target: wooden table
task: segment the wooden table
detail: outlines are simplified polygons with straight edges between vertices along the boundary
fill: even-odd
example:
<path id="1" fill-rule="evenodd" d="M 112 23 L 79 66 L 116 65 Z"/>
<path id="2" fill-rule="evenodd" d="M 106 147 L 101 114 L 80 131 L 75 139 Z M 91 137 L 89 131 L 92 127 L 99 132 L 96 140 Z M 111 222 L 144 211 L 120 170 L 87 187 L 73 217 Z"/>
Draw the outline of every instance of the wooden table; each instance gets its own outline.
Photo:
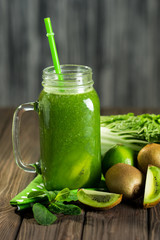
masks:
<path id="1" fill-rule="evenodd" d="M 77 216 L 65 216 L 61 215 L 57 221 L 52 226 L 42 226 L 38 225 L 31 214 L 24 214 L 16 213 L 14 207 L 10 207 L 9 200 L 26 187 L 29 182 L 34 178 L 34 174 L 26 173 L 22 170 L 18 168 L 14 160 L 12 150 L 11 134 L 12 118 L 14 109 L 0 109 L 0 240 L 19 239 L 33 239 L 37 240 L 46 239 L 48 240 L 53 239 L 80 240 L 78 239 L 89 240 L 148 240 L 146 239 L 153 240 L 160 239 L 160 204 L 151 209 L 145 210 L 139 207 L 123 203 L 110 210 L 104 211 L 88 211 L 83 210 L 81 215 Z M 38 118 L 36 113 L 26 113 L 22 120 L 22 131 L 21 138 L 23 139 L 21 142 L 22 155 L 25 159 L 25 161 L 34 162 L 38 160 L 39 156 L 39 143 L 38 138 L 39 134 L 38 127 Z M 109 109 L 107 110 L 102 110 L 103 114 L 113 114 L 130 112 L 132 111 L 138 114 L 145 112 L 153 112 L 158 114 L 160 112 L 155 109 L 127 109 L 123 110 L 117 109 Z"/>

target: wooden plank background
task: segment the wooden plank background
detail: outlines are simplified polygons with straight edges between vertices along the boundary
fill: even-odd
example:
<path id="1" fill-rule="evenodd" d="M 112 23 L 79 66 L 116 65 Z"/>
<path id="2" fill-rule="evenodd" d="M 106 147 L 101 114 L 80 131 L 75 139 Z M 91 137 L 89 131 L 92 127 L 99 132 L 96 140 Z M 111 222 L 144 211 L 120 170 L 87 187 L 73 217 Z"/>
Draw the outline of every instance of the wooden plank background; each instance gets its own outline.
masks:
<path id="1" fill-rule="evenodd" d="M 159 91 L 160 87 L 160 32 L 159 28 L 160 24 L 160 0 L 61 0 L 0 0 L 0 106 L 15 106 L 24 102 L 36 100 L 41 90 L 41 79 L 42 69 L 52 64 L 48 43 L 45 33 L 43 18 L 49 16 L 51 17 L 61 64 L 70 63 L 88 65 L 92 67 L 94 73 L 93 78 L 95 82 L 95 87 L 100 97 L 102 107 L 159 107 L 160 97 Z"/>

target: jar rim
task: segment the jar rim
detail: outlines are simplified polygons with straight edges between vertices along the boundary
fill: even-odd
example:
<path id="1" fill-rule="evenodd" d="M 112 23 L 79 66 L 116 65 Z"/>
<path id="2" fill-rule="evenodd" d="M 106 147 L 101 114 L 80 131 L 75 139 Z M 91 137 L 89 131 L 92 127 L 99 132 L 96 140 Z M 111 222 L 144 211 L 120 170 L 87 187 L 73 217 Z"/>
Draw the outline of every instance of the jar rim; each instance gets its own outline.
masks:
<path id="1" fill-rule="evenodd" d="M 84 65 L 68 64 L 62 64 L 64 65 L 60 65 L 61 71 L 62 71 L 61 73 L 57 73 L 55 72 L 55 68 L 54 66 L 50 66 L 44 69 L 43 71 L 43 75 L 46 76 L 46 75 L 50 76 L 54 75 L 59 76 L 63 76 L 61 75 L 65 76 L 75 74 L 79 73 L 78 74 L 82 76 L 84 75 L 91 74 L 92 74 L 92 69 L 89 67 Z"/>
<path id="2" fill-rule="evenodd" d="M 42 80 L 43 78 L 42 85 L 47 92 L 58 92 L 61 88 L 61 92 L 66 93 L 81 93 L 90 90 L 94 83 L 92 79 L 92 70 L 90 67 L 82 65 L 64 64 L 66 65 L 60 65 L 61 69 L 61 73 L 57 74 L 55 70 L 54 66 L 52 66 L 48 67 L 43 70 Z"/>

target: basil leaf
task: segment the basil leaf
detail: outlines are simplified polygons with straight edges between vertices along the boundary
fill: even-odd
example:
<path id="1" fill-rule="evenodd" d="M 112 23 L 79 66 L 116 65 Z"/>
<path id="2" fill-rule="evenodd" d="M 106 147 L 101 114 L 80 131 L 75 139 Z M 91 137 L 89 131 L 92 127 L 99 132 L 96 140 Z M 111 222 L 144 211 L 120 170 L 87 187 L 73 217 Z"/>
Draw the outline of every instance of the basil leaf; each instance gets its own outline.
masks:
<path id="1" fill-rule="evenodd" d="M 49 211 L 46 207 L 39 203 L 37 203 L 33 205 L 33 210 L 32 208 L 34 216 L 34 217 L 38 224 L 39 223 L 41 225 L 50 225 L 54 222 L 56 221 L 57 217 Z"/>
<path id="2" fill-rule="evenodd" d="M 66 198 L 67 200 L 67 198 L 70 194 L 70 190 L 68 188 L 64 188 L 64 189 L 60 191 L 57 195 L 55 199 L 57 201 L 65 201 Z"/>
<path id="3" fill-rule="evenodd" d="M 79 215 L 81 213 L 81 209 L 77 206 L 72 204 L 69 204 L 67 205 L 61 202 L 54 202 L 56 203 L 51 203 L 49 206 L 49 210 L 53 212 L 59 214 L 57 213 L 62 213 L 66 215 Z"/>

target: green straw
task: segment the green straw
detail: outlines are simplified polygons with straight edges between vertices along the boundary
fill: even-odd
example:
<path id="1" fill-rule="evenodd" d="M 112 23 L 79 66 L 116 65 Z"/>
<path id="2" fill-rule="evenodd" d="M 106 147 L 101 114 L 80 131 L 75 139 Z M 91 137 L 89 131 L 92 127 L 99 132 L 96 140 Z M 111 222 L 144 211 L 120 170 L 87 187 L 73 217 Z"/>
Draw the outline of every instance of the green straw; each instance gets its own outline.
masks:
<path id="1" fill-rule="evenodd" d="M 61 70 L 59 60 L 57 51 L 54 37 L 54 33 L 53 32 L 50 18 L 44 18 L 45 25 L 47 33 L 46 35 L 48 38 L 50 48 L 53 62 L 54 67 L 57 74 L 61 74 Z M 59 80 L 63 80 L 63 77 L 61 75 L 57 78 L 59 78 Z"/>

